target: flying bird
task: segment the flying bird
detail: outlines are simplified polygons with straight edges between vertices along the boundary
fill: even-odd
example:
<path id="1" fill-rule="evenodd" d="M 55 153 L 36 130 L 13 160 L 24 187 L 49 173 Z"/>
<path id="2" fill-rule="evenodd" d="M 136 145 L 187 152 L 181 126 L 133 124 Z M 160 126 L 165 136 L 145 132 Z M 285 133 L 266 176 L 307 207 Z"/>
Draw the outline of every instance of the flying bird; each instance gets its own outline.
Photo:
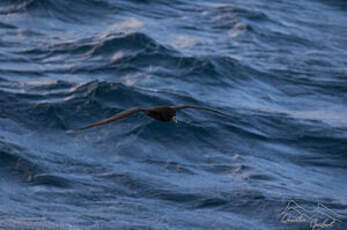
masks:
<path id="1" fill-rule="evenodd" d="M 207 107 L 192 105 L 179 105 L 177 106 L 160 106 L 149 108 L 139 108 L 129 109 L 122 112 L 118 113 L 111 117 L 106 119 L 86 126 L 78 129 L 79 130 L 83 130 L 107 124 L 108 123 L 115 121 L 128 116 L 135 113 L 142 112 L 153 119 L 165 122 L 171 121 L 171 120 L 177 123 L 176 116 L 176 110 L 181 109 L 197 109 L 210 111 L 221 115 L 226 115 L 222 113 Z"/>

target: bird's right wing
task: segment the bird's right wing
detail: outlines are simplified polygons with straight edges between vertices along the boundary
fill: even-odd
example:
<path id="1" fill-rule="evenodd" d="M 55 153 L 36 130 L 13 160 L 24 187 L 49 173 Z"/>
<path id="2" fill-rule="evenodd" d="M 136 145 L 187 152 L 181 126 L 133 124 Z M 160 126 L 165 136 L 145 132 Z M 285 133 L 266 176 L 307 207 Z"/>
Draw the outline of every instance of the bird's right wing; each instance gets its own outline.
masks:
<path id="1" fill-rule="evenodd" d="M 137 109 L 132 109 L 126 110 L 122 112 L 118 113 L 115 115 L 111 117 L 104 120 L 100 121 L 78 129 L 79 130 L 83 130 L 94 127 L 99 126 L 112 122 L 130 115 L 138 112 L 142 112 L 146 110 L 142 108 L 135 108 Z"/>
<path id="2" fill-rule="evenodd" d="M 176 109 L 184 109 L 186 108 L 197 109 L 210 111 L 224 116 L 228 116 L 228 115 L 215 110 L 208 107 L 193 105 L 180 105 L 176 106 L 172 106 L 171 108 Z"/>

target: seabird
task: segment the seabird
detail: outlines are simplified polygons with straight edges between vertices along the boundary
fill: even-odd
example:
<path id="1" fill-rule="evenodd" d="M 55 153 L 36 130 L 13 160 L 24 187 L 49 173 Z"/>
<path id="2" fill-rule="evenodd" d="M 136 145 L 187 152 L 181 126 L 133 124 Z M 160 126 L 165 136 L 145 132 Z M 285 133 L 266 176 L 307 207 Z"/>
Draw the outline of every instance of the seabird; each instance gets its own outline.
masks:
<path id="1" fill-rule="evenodd" d="M 160 106 L 149 108 L 139 108 L 129 109 L 122 112 L 118 113 L 111 117 L 106 119 L 86 126 L 78 129 L 79 130 L 83 130 L 99 126 L 104 125 L 111 122 L 128 116 L 135 113 L 142 112 L 143 112 L 148 116 L 156 120 L 167 122 L 172 120 L 176 122 L 177 124 L 176 115 L 176 110 L 179 109 L 187 109 L 185 108 L 196 109 L 205 110 L 209 111 L 214 112 L 221 115 L 226 115 L 222 113 L 207 107 L 192 105 L 179 105 L 177 106 Z"/>

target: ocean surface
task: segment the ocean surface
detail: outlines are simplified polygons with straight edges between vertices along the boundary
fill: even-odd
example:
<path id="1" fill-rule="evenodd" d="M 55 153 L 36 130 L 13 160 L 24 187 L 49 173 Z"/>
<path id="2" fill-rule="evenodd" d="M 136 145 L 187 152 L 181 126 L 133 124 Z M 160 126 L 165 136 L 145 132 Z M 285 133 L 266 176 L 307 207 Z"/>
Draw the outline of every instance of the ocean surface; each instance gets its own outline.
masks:
<path id="1" fill-rule="evenodd" d="M 212 0 L 0 0 L 0 229 L 28 230 L 61 229 L 75 230 L 90 229 L 194 230 L 199 229 L 234 230 L 347 230 L 347 2 L 343 0 Z M 140 113 L 103 126 L 81 131 L 66 132 L 104 119 L 129 108 L 180 104 L 207 106 L 227 114 L 223 116 L 207 111 L 188 109 L 177 111 L 178 123 L 155 121 Z"/>

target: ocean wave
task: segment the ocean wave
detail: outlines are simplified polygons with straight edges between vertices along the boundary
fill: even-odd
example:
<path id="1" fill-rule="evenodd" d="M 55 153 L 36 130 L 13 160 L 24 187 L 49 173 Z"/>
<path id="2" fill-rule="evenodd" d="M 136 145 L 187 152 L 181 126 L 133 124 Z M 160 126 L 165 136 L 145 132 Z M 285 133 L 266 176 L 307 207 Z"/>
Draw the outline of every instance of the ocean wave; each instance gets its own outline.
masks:
<path id="1" fill-rule="evenodd" d="M 219 229 L 289 229 L 297 226 L 279 222 L 279 215 L 291 199 L 312 210 L 316 210 L 317 200 L 332 209 L 328 213 L 345 213 L 346 129 L 347 125 L 345 96 L 346 88 L 345 16 L 342 1 L 236 1 L 192 2 L 186 1 L 92 0 L 62 1 L 19 0 L 11 1 L 0 1 L 0 171 L 4 176 L 0 183 L 0 228 L 20 229 L 24 228 L 157 229 L 205 229 L 208 225 Z M 156 121 L 140 112 L 113 123 L 79 132 L 74 129 L 102 120 L 129 108 L 185 104 L 207 106 L 222 112 L 225 116 L 203 110 L 183 109 L 177 112 L 178 123 Z M 344 219 L 333 224 L 334 229 L 346 229 Z M 297 227 L 309 227 L 309 223 L 299 223 Z"/>
<path id="2" fill-rule="evenodd" d="M 42 172 L 42 168 L 37 164 L 33 162 L 29 159 L 23 154 L 26 150 L 19 146 L 9 142 L 5 140 L 0 140 L 0 145 L 1 151 L 0 149 L 1 159 L 2 159 L 0 165 L 2 174 L 6 175 L 7 177 L 11 178 L 16 181 L 23 183 L 31 182 L 36 174 Z"/>
<path id="3" fill-rule="evenodd" d="M 63 177 L 55 175 L 47 174 L 37 174 L 32 178 L 31 185 L 34 186 L 45 186 L 49 187 L 53 186 L 58 188 L 62 188 L 66 189 L 67 188 L 71 188 L 71 184 L 72 184 L 69 180 Z"/>
<path id="4" fill-rule="evenodd" d="M 66 22 L 83 23 L 83 22 L 87 23 L 87 19 L 89 19 L 92 17 L 104 17 L 106 13 L 112 12 L 112 7 L 105 1 L 89 0 L 80 0 L 72 2 L 64 0 L 58 2 L 49 0 L 45 1 L 35 0 L 18 0 L 14 1 L 3 1 L 0 5 L 0 15 L 3 14 L 7 15 L 10 14 L 26 14 L 32 16 L 57 19 Z"/>

